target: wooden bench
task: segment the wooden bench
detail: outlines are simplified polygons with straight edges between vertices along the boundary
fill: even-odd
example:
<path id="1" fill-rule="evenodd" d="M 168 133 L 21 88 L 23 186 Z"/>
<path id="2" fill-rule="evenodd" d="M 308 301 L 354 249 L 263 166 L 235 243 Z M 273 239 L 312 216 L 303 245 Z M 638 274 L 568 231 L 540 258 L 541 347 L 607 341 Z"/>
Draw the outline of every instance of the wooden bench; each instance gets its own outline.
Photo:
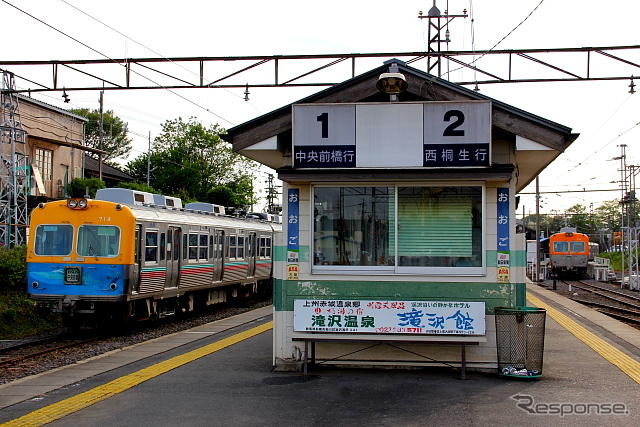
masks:
<path id="1" fill-rule="evenodd" d="M 413 335 L 367 334 L 313 333 L 293 332 L 292 341 L 304 342 L 303 373 L 307 377 L 309 366 L 309 359 L 311 359 L 311 367 L 315 366 L 316 356 L 315 345 L 319 342 L 341 342 L 372 343 L 373 346 L 378 345 L 396 343 L 401 344 L 414 343 L 441 345 L 456 345 L 460 346 L 461 356 L 460 379 L 466 379 L 466 346 L 471 345 L 478 345 L 482 342 L 487 342 L 486 336 L 450 335 Z M 309 344 L 311 344 L 311 352 L 309 352 Z M 397 347 L 403 351 L 407 350 Z"/>

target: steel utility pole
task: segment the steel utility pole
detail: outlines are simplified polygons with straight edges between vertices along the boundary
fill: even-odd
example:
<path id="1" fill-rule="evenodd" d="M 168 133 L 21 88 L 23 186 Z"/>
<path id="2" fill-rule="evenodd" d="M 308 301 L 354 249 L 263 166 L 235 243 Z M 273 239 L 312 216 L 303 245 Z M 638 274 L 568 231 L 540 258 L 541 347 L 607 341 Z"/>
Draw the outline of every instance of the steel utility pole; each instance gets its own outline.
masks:
<path id="1" fill-rule="evenodd" d="M 540 281 L 540 269 L 541 271 L 540 264 L 540 214 L 539 210 L 540 204 L 539 179 L 536 175 L 536 238 L 536 261 L 535 265 L 536 269 L 536 281 Z"/>
<path id="2" fill-rule="evenodd" d="M 625 256 L 624 251 L 626 239 L 625 238 L 625 228 L 626 206 L 624 202 L 625 194 L 627 190 L 626 181 L 626 144 L 620 144 L 621 152 L 620 160 L 621 186 L 621 198 L 620 202 L 621 206 L 621 239 L 620 243 L 621 261 L 621 287 L 624 287 L 625 277 Z"/>
<path id="3" fill-rule="evenodd" d="M 26 141 L 26 133 L 22 127 L 19 108 L 19 101 L 15 91 L 15 76 L 9 72 L 3 72 L 0 90 L 0 224 L 0 245 L 10 247 L 26 244 L 27 210 L 27 199 L 30 180 L 28 163 L 24 148 Z"/>
<path id="4" fill-rule="evenodd" d="M 465 8 L 462 14 L 456 15 L 449 15 L 447 9 L 443 15 L 436 5 L 436 0 L 434 0 L 432 8 L 428 12 L 426 16 L 420 11 L 418 17 L 420 19 L 428 19 L 427 72 L 431 73 L 432 69 L 436 68 L 438 77 L 442 77 L 442 57 L 432 55 L 441 53 L 441 44 L 446 43 L 448 52 L 448 45 L 450 41 L 450 34 L 448 26 L 451 21 L 457 17 L 468 18 L 467 11 Z M 445 38 L 441 39 L 441 32 L 445 28 Z"/>
<path id="5" fill-rule="evenodd" d="M 100 91 L 99 102 L 100 115 L 99 128 L 99 149 L 102 150 L 103 148 L 104 126 L 103 109 L 103 99 L 104 91 Z M 99 179 L 102 180 L 103 178 L 103 164 L 102 153 L 99 153 L 98 157 L 99 165 Z"/>
<path id="6" fill-rule="evenodd" d="M 148 146 L 147 165 L 147 173 L 146 180 L 147 186 L 150 186 L 150 178 L 151 158 L 151 133 L 149 130 L 148 142 Z"/>

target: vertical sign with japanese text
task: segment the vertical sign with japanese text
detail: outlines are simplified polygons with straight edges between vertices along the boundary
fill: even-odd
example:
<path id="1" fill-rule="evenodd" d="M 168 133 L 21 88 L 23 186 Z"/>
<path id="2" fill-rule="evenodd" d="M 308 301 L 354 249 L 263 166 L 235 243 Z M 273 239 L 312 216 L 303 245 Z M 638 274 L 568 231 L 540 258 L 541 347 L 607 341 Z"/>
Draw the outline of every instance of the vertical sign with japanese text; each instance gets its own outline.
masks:
<path id="1" fill-rule="evenodd" d="M 509 253 L 510 246 L 509 237 L 510 225 L 509 192 L 509 188 L 497 188 L 497 266 L 498 270 L 497 277 L 497 281 L 501 283 L 508 283 L 510 280 Z"/>
<path id="2" fill-rule="evenodd" d="M 287 228 L 287 280 L 298 280 L 299 262 L 299 189 L 288 189 L 287 201 L 288 205 Z"/>

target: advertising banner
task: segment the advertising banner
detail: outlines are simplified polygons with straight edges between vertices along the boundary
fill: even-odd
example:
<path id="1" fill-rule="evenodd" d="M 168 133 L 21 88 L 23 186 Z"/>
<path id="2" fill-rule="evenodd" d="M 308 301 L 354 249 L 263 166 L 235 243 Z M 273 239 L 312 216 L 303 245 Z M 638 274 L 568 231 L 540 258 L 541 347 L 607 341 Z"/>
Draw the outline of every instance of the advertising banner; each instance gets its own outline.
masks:
<path id="1" fill-rule="evenodd" d="M 319 332 L 399 334 L 422 334 L 485 335 L 485 302 L 449 301 L 411 301 L 296 299 L 294 303 L 294 331 Z"/>

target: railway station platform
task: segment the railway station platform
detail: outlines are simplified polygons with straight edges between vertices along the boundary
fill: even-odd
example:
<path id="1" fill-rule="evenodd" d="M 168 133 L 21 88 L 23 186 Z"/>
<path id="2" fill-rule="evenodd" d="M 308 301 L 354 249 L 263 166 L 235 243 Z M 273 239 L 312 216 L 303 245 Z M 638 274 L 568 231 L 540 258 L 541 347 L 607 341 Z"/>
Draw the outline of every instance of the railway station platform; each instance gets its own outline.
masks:
<path id="1" fill-rule="evenodd" d="M 269 307 L 117 351 L 88 361 L 0 386 L 0 425 L 35 425 L 47 423 L 54 425 L 113 425 L 124 426 L 184 424 L 189 425 L 363 425 L 424 425 L 428 423 L 475 425 L 497 424 L 506 425 L 640 425 L 640 331 L 536 285 L 527 283 L 528 304 L 547 308 L 547 321 L 544 361 L 544 376 L 541 380 L 503 379 L 494 374 L 469 372 L 465 381 L 459 379 L 456 370 L 447 368 L 397 369 L 347 369 L 324 367 L 314 370 L 306 381 L 299 372 L 272 372 L 272 338 Z"/>

